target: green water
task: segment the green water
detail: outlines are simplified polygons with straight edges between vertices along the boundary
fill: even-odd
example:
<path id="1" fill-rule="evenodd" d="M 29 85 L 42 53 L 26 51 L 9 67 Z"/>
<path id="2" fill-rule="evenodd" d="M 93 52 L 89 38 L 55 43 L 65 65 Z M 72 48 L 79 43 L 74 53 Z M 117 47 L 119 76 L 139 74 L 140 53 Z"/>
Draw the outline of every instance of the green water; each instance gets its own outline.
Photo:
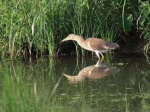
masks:
<path id="1" fill-rule="evenodd" d="M 0 64 L 0 112 L 146 112 L 150 111 L 150 68 L 149 64 L 144 55 L 140 54 L 114 54 L 111 56 L 109 55 L 105 56 L 104 62 L 99 64 L 99 66 L 96 66 L 97 61 L 97 57 L 93 57 L 89 56 L 85 58 L 78 58 L 68 56 L 51 58 L 46 56 L 35 59 L 2 60 Z M 68 78 L 63 75 L 63 74 L 67 74 Z M 89 70 L 87 73 L 84 71 Z M 96 75 L 99 73 L 100 76 Z"/>

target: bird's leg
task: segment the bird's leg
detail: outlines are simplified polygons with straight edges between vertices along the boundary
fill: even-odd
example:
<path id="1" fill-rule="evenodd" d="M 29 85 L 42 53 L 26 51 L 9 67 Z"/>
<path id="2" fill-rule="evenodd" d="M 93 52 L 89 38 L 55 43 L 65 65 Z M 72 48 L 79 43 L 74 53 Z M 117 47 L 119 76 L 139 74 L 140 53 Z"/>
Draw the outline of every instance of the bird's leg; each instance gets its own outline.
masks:
<path id="1" fill-rule="evenodd" d="M 101 52 L 95 52 L 99 59 L 100 60 L 101 60 L 101 63 L 104 59 L 104 57 L 102 53 Z M 103 59 L 100 59 L 99 53 L 101 54 L 102 58 Z"/>
<path id="2" fill-rule="evenodd" d="M 97 52 L 95 52 L 99 60 L 100 60 L 99 52 L 95 51 Z"/>
<path id="3" fill-rule="evenodd" d="M 104 55 L 101 53 L 100 53 L 102 57 L 101 62 L 104 60 Z"/>
<path id="4" fill-rule="evenodd" d="M 95 67 L 100 67 L 101 65 L 101 61 L 99 59 L 95 65 Z"/>

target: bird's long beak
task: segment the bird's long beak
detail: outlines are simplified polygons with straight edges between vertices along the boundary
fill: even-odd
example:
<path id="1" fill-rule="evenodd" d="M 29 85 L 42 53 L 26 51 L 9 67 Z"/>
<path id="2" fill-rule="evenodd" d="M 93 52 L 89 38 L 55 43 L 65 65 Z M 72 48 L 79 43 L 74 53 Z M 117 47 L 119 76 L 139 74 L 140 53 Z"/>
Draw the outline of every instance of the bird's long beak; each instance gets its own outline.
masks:
<path id="1" fill-rule="evenodd" d="M 71 80 L 71 76 L 66 74 L 62 74 L 69 80 Z"/>
<path id="2" fill-rule="evenodd" d="M 63 42 L 67 40 L 64 39 L 60 42 Z"/>
<path id="3" fill-rule="evenodd" d="M 61 41 L 62 42 L 67 41 L 67 37 Z"/>

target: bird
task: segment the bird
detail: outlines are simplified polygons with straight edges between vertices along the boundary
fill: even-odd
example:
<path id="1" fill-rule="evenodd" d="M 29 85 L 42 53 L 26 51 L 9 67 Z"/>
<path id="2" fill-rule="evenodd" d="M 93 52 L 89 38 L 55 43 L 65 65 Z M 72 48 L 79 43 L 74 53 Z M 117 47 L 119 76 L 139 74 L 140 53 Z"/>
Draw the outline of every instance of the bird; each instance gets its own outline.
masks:
<path id="1" fill-rule="evenodd" d="M 66 38 L 61 41 L 62 42 L 70 40 L 76 41 L 81 47 L 85 49 L 90 51 L 95 52 L 96 56 L 97 54 L 98 59 L 102 61 L 101 62 L 104 60 L 104 55 L 101 53 L 107 53 L 109 51 L 113 50 L 120 47 L 119 46 L 117 43 L 109 42 L 105 40 L 98 38 L 92 37 L 85 39 L 81 36 L 79 35 L 73 34 L 69 34 Z M 101 59 L 100 58 L 100 54 L 102 57 Z"/>
<path id="2" fill-rule="evenodd" d="M 73 84 L 84 81 L 84 79 L 87 79 L 85 78 L 92 80 L 100 79 L 105 77 L 111 74 L 112 74 L 116 73 L 120 71 L 120 68 L 117 67 L 113 67 L 106 64 L 100 62 L 100 61 L 99 59 L 95 65 L 93 65 L 89 66 L 82 69 L 78 74 L 79 75 L 73 76 L 67 74 L 63 74 L 70 82 L 71 83 Z"/>

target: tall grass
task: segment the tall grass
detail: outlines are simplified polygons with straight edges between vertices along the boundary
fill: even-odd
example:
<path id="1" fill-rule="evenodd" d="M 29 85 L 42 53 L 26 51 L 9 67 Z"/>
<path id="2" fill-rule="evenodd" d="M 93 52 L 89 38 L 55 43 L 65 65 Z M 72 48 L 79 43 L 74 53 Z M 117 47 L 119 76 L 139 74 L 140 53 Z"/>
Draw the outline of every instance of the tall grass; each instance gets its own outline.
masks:
<path id="1" fill-rule="evenodd" d="M 25 50 L 23 51 L 29 50 L 29 52 L 30 56 L 32 52 L 31 52 L 33 45 L 35 46 L 33 50 L 37 52 L 37 51 L 41 51 L 42 54 L 47 48 L 50 54 L 50 55 L 54 54 L 54 49 L 56 45 L 56 40 L 59 41 L 58 36 L 61 36 L 62 33 L 59 32 L 59 28 L 63 26 L 62 25 L 64 21 L 61 17 L 63 11 L 57 11 L 61 8 L 63 8 L 63 2 L 65 1 L 52 1 L 45 0 L 39 1 L 33 0 L 35 1 L 25 0 L 16 1 L 18 0 L 14 0 L 5 2 L 1 1 L 0 6 L 1 4 L 1 13 L 0 20 L 1 18 L 0 30 L 2 35 L 1 36 L 1 40 L 7 41 L 3 44 L 5 44 L 5 49 L 10 53 L 11 57 L 14 56 L 14 53 L 18 55 L 19 55 L 20 51 Z M 28 47 L 23 47 L 26 46 Z"/>
<path id="2" fill-rule="evenodd" d="M 142 32 L 141 37 L 143 37 L 149 41 L 145 46 L 144 49 L 147 54 L 148 49 L 149 51 L 150 41 L 150 18 L 149 20 L 150 16 L 150 3 L 147 1 L 143 1 L 145 2 L 140 1 L 140 7 L 139 8 L 140 14 L 138 19 L 137 22 L 138 25 L 136 26 L 140 26 L 137 28 L 143 31 Z"/>
<path id="3" fill-rule="evenodd" d="M 54 55 L 55 51 L 56 48 L 61 39 L 62 39 L 70 33 L 73 33 L 82 35 L 86 37 L 91 36 L 98 36 L 102 31 L 99 30 L 100 26 L 104 24 L 106 24 L 101 21 L 106 18 L 101 14 L 103 14 L 102 10 L 104 7 L 102 6 L 104 3 L 100 1 L 77 0 L 73 1 L 55 0 L 41 0 L 43 1 L 36 0 L 32 1 L 28 0 L 13 0 L 9 1 L 2 1 L 1 0 L 0 5 L 1 10 L 0 15 L 1 24 L 0 22 L 1 41 L 5 43 L 1 43 L 1 47 L 5 45 L 3 49 L 2 50 L 3 52 L 7 52 L 11 57 L 20 55 L 20 52 L 23 52 L 24 56 L 27 50 L 29 55 L 31 55 L 33 50 L 37 53 L 44 53 L 47 49 L 50 55 Z"/>
<path id="4" fill-rule="evenodd" d="M 34 52 L 37 54 L 45 54 L 47 50 L 50 56 L 55 54 L 60 41 L 69 34 L 73 33 L 84 36 L 85 38 L 94 36 L 96 37 L 103 38 L 109 41 L 115 41 L 117 37 L 118 29 L 126 32 L 130 30 L 133 23 L 133 17 L 136 18 L 135 15 L 137 15 L 137 3 L 135 0 L 131 2 L 132 1 L 124 0 L 109 1 L 101 0 L 97 1 L 85 0 L 73 0 L 69 1 L 63 0 L 12 0 L 8 1 L 0 1 L 0 50 L 3 57 L 6 54 L 11 56 L 11 57 L 29 54 L 30 56 Z M 134 13 L 129 13 L 132 12 Z M 77 50 L 78 52 L 78 47 Z"/>

